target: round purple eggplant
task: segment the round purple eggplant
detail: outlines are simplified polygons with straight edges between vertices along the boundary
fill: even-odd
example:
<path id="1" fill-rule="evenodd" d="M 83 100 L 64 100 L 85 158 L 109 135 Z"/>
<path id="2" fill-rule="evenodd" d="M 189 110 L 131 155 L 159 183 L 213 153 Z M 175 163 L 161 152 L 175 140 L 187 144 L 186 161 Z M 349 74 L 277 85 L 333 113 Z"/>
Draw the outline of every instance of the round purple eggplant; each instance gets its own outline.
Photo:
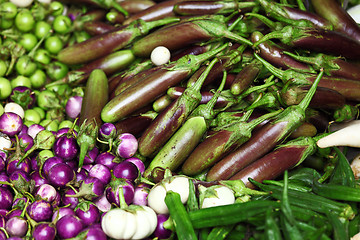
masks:
<path id="1" fill-rule="evenodd" d="M 50 184 L 56 187 L 64 187 L 69 183 L 75 179 L 75 173 L 73 169 L 68 165 L 65 163 L 58 163 L 56 164 L 50 168 L 48 175 L 46 177 Z"/>
<path id="2" fill-rule="evenodd" d="M 114 167 L 113 171 L 113 175 L 117 178 L 123 178 L 128 180 L 133 181 L 139 177 L 139 170 L 136 165 L 131 162 L 127 161 L 123 161 Z"/>
<path id="3" fill-rule="evenodd" d="M 27 211 L 29 215 L 34 221 L 39 222 L 47 221 L 51 219 L 53 213 L 53 209 L 51 204 L 48 202 L 44 200 L 40 199 L 33 202 L 27 207 Z"/>
<path id="4" fill-rule="evenodd" d="M 138 148 L 138 142 L 135 136 L 130 133 L 125 133 L 118 135 L 118 136 L 115 141 L 116 151 L 117 155 L 123 158 L 129 158 L 133 156 L 136 152 Z"/>
<path id="5" fill-rule="evenodd" d="M 106 235 L 101 228 L 101 227 L 95 225 L 91 225 L 83 230 L 78 236 L 81 236 L 82 238 L 83 239 L 106 240 L 108 239 Z"/>
<path id="6" fill-rule="evenodd" d="M 99 179 L 104 185 L 106 185 L 110 182 L 111 178 L 111 172 L 109 168 L 104 165 L 100 164 L 95 164 L 89 169 L 88 176 L 95 177 Z"/>
<path id="7" fill-rule="evenodd" d="M 95 146 L 92 150 L 88 151 L 88 152 L 85 156 L 84 160 L 84 164 L 92 164 L 96 161 L 95 160 L 99 153 L 99 149 L 96 147 Z"/>
<path id="8" fill-rule="evenodd" d="M 43 176 L 48 176 L 50 169 L 55 165 L 59 163 L 64 163 L 64 160 L 62 158 L 54 156 L 54 157 L 47 158 L 43 164 L 42 167 L 42 172 Z"/>
<path id="9" fill-rule="evenodd" d="M 71 96 L 66 103 L 65 107 L 65 111 L 67 115 L 68 116 L 73 119 L 77 118 L 80 115 L 82 103 L 83 97 L 79 96 Z"/>
<path id="10" fill-rule="evenodd" d="M 54 145 L 53 148 L 55 156 L 59 157 L 65 160 L 65 161 L 69 161 L 75 158 L 77 155 L 79 151 L 79 147 L 77 143 L 75 138 L 72 136 L 70 136 L 67 134 L 61 136 L 57 139 L 56 140 Z"/>
<path id="11" fill-rule="evenodd" d="M 48 184 L 44 184 L 40 186 L 36 189 L 36 190 L 34 194 L 35 197 L 39 197 L 41 199 L 46 201 L 50 203 L 55 200 L 57 195 L 57 191 L 52 185 Z"/>
<path id="12" fill-rule="evenodd" d="M 111 182 L 110 186 L 108 186 L 105 190 L 106 197 L 110 203 L 120 206 L 119 192 L 120 188 L 122 188 L 125 200 L 125 201 L 128 205 L 132 203 L 134 197 L 134 193 L 135 189 L 133 183 L 128 180 L 120 179 L 116 179 Z"/>
<path id="13" fill-rule="evenodd" d="M 52 223 L 48 223 L 47 222 L 43 223 L 40 223 L 35 226 L 32 233 L 34 240 L 54 240 L 56 236 L 56 230 L 55 226 L 52 226 Z"/>
<path id="14" fill-rule="evenodd" d="M 141 183 L 135 187 L 134 193 L 133 204 L 137 205 L 141 205 L 146 206 L 148 202 L 147 199 L 149 192 L 151 187 L 147 184 Z"/>
<path id="15" fill-rule="evenodd" d="M 171 236 L 172 232 L 171 230 L 165 228 L 163 223 L 169 219 L 169 215 L 165 214 L 158 214 L 157 217 L 157 225 L 155 230 L 153 234 L 155 234 L 153 235 L 159 239 L 167 239 Z"/>
<path id="16" fill-rule="evenodd" d="M 115 155 L 110 152 L 102 152 L 96 157 L 95 162 L 97 164 L 101 164 L 107 167 L 111 170 L 118 164 L 117 160 L 118 160 Z"/>
<path id="17" fill-rule="evenodd" d="M 35 171 L 31 172 L 30 176 L 33 181 L 34 181 L 35 185 L 33 186 L 38 187 L 39 187 L 43 185 L 44 184 L 48 184 L 49 182 L 48 180 L 40 175 L 39 171 Z"/>
<path id="18" fill-rule="evenodd" d="M 112 206 L 111 207 L 111 203 L 108 200 L 105 193 L 104 195 L 103 193 L 103 195 L 93 200 L 94 203 L 100 211 L 104 213 L 110 210 Z"/>
<path id="19" fill-rule="evenodd" d="M 61 198 L 61 201 L 64 206 L 67 206 L 72 209 L 75 209 L 79 202 L 79 198 L 77 197 L 73 197 L 71 196 L 77 193 L 71 188 L 64 190 L 64 193 Z"/>
<path id="20" fill-rule="evenodd" d="M 141 175 L 143 174 L 145 170 L 145 166 L 144 162 L 140 159 L 135 157 L 131 157 L 131 158 L 126 159 L 123 161 L 127 161 L 132 163 L 136 165 L 139 170 Z"/>
<path id="21" fill-rule="evenodd" d="M 11 112 L 4 112 L 0 117 L 0 131 L 10 137 L 13 137 L 18 134 L 21 130 L 23 125 L 23 121 L 21 117 L 15 113 Z"/>
<path id="22" fill-rule="evenodd" d="M 53 214 L 51 220 L 53 222 L 55 222 L 62 218 L 63 216 L 70 215 L 75 215 L 75 213 L 73 209 L 69 207 L 62 207 L 57 209 L 53 212 Z"/>
<path id="23" fill-rule="evenodd" d="M 82 201 L 84 202 L 79 203 L 77 207 L 75 209 L 75 213 L 83 222 L 84 226 L 89 226 L 98 222 L 99 222 L 100 218 L 100 212 L 96 205 L 94 203 L 87 201 Z"/>
<path id="24" fill-rule="evenodd" d="M 0 172 L 4 171 L 5 169 L 6 163 L 4 158 L 0 156 Z"/>
<path id="25" fill-rule="evenodd" d="M 7 160 L 6 171 L 8 175 L 11 175 L 14 171 L 19 170 L 21 170 L 27 173 L 30 173 L 31 169 L 30 162 L 29 158 L 25 158 L 22 162 L 20 162 L 20 158 L 13 158 Z M 8 157 L 11 158 L 11 157 L 12 156 Z"/>
<path id="26" fill-rule="evenodd" d="M 34 140 L 36 136 L 39 132 L 40 132 L 46 129 L 43 126 L 39 124 L 33 124 L 29 126 L 27 132 L 27 134 L 31 136 Z"/>
<path id="27" fill-rule="evenodd" d="M 114 138 L 116 135 L 116 128 L 114 124 L 112 123 L 103 123 L 99 129 L 99 136 L 101 139 L 108 140 Z"/>
<path id="28" fill-rule="evenodd" d="M 7 209 L 9 210 L 11 208 L 13 200 L 14 197 L 12 193 L 9 189 L 2 187 L 0 187 L 0 209 Z"/>
<path id="29" fill-rule="evenodd" d="M 8 219 L 5 226 L 5 229 L 9 235 L 9 236 L 14 237 L 24 237 L 26 233 L 28 230 L 28 226 L 27 222 L 24 218 L 17 216 L 15 216 Z"/>
<path id="30" fill-rule="evenodd" d="M 29 150 L 34 144 L 34 140 L 29 134 L 25 133 L 20 135 L 19 136 L 19 142 L 22 149 L 23 147 L 25 152 Z"/>
<path id="31" fill-rule="evenodd" d="M 62 239 L 65 239 L 75 237 L 83 230 L 84 226 L 82 220 L 75 215 L 65 215 L 56 222 L 56 228 L 58 236 Z"/>

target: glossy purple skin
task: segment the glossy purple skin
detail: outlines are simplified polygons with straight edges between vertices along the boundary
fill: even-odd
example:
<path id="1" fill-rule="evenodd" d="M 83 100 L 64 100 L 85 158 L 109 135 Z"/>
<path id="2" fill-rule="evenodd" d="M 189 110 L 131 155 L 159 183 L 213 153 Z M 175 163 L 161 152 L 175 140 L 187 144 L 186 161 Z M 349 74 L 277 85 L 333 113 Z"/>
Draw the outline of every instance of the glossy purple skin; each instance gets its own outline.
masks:
<path id="1" fill-rule="evenodd" d="M 128 161 L 136 165 L 139 170 L 141 174 L 143 174 L 145 170 L 145 166 L 144 162 L 140 159 L 135 157 L 131 157 L 131 158 L 126 159 L 123 161 Z"/>
<path id="2" fill-rule="evenodd" d="M 4 171 L 5 169 L 5 167 L 6 163 L 4 158 L 0 156 L 0 172 Z"/>
<path id="3" fill-rule="evenodd" d="M 138 142 L 135 136 L 129 133 L 122 133 L 124 134 L 120 134 L 117 138 L 117 140 L 120 140 L 119 144 L 117 145 L 116 152 L 118 155 L 119 156 L 123 158 L 129 158 L 133 156 L 136 152 L 138 148 Z"/>
<path id="4" fill-rule="evenodd" d="M 51 168 L 52 167 L 57 164 L 60 163 L 64 163 L 64 160 L 62 158 L 54 156 L 55 157 L 51 157 L 47 159 L 46 159 L 42 167 L 42 172 L 43 176 L 47 176 L 48 175 Z"/>
<path id="5" fill-rule="evenodd" d="M 4 112 L 0 117 L 0 132 L 1 132 L 9 136 L 9 137 L 13 137 L 21 131 L 23 124 L 22 118 L 18 115 L 16 113 L 8 112 Z"/>
<path id="6" fill-rule="evenodd" d="M 76 170 L 77 166 L 77 162 L 75 161 L 67 161 L 65 162 L 69 167 L 70 165 L 71 169 Z"/>
<path id="7" fill-rule="evenodd" d="M 59 157 L 65 160 L 65 161 L 69 161 L 75 158 L 77 155 L 79 151 L 79 148 L 75 138 L 73 137 L 68 137 L 67 135 L 63 135 L 57 139 L 56 140 L 53 147 L 54 152 L 55 156 Z"/>
<path id="8" fill-rule="evenodd" d="M 37 124 L 33 124 L 29 126 L 28 129 L 27 134 L 31 136 L 34 140 L 36 136 L 40 131 L 46 130 L 45 129 L 45 127 L 41 126 L 43 125 Z"/>
<path id="9" fill-rule="evenodd" d="M 111 178 L 111 173 L 110 169 L 105 166 L 106 165 L 99 164 L 95 164 L 89 169 L 89 173 L 88 176 L 95 177 L 102 181 L 104 185 L 108 184 L 110 182 Z"/>
<path id="10" fill-rule="evenodd" d="M 96 157 L 95 162 L 95 163 L 99 164 L 103 164 L 104 165 L 110 169 L 112 169 L 119 163 L 117 163 L 114 161 L 113 161 L 116 157 L 115 155 L 109 152 L 102 152 Z"/>
<path id="11" fill-rule="evenodd" d="M 56 138 L 58 138 L 63 135 L 69 132 L 70 128 L 61 128 L 60 130 L 59 128 L 55 135 Z M 75 136 L 77 136 L 78 133 L 76 132 L 78 131 L 72 130 Z"/>
<path id="12" fill-rule="evenodd" d="M 158 220 L 156 228 L 153 234 L 153 235 L 159 239 L 168 239 L 171 235 L 172 231 L 164 228 L 163 224 L 167 219 L 168 221 L 169 216 L 165 214 L 158 214 L 157 217 Z"/>
<path id="13" fill-rule="evenodd" d="M 0 172 L 0 182 L 8 182 L 9 180 L 9 179 L 8 175 L 4 172 Z M 8 189 L 9 187 L 9 186 L 4 184 L 0 184 L 0 187 L 3 187 Z"/>
<path id="14" fill-rule="evenodd" d="M 108 239 L 106 235 L 101 228 L 102 227 L 94 226 L 92 225 L 83 230 L 83 232 L 85 231 L 87 232 L 86 237 L 86 239 L 93 240 L 106 240 Z"/>
<path id="15" fill-rule="evenodd" d="M 18 135 L 19 136 L 21 136 L 23 134 L 28 134 L 28 126 L 24 125 L 23 126 L 21 130 Z"/>
<path id="16" fill-rule="evenodd" d="M 53 205 L 53 209 L 54 209 L 60 206 L 61 202 L 61 194 L 60 196 L 59 192 L 57 192 L 55 200 L 51 202 L 52 207 Z"/>
<path id="17" fill-rule="evenodd" d="M 65 109 L 66 114 L 71 118 L 74 119 L 80 115 L 82 103 L 83 97 L 79 96 L 73 96 L 69 98 L 66 104 Z"/>
<path id="18" fill-rule="evenodd" d="M 5 228 L 9 235 L 9 236 L 14 237 L 24 237 L 28 229 L 27 222 L 26 220 L 20 217 L 16 216 L 9 218 L 6 223 Z"/>
<path id="19" fill-rule="evenodd" d="M 92 200 L 102 195 L 104 192 L 105 185 L 102 182 L 102 181 L 95 177 L 88 176 L 88 177 L 84 179 L 84 181 L 80 184 L 82 185 L 84 184 L 89 185 L 87 184 L 92 184 L 92 193 L 96 195 L 96 197 L 90 197 L 92 198 L 88 200 Z M 80 187 L 81 189 L 81 186 Z"/>
<path id="20" fill-rule="evenodd" d="M 75 211 L 76 216 L 78 216 L 83 222 L 84 226 L 89 226 L 93 224 L 98 222 L 100 219 L 100 212 L 98 208 L 93 204 L 89 204 L 88 207 L 88 209 L 84 210 L 79 207 Z"/>
<path id="21" fill-rule="evenodd" d="M 41 223 L 37 225 L 36 225 L 33 230 L 32 235 L 34 239 L 35 240 L 54 240 L 56 236 L 56 231 L 55 227 L 49 225 L 51 224 L 47 223 Z"/>
<path id="22" fill-rule="evenodd" d="M 6 219 L 7 219 L 7 215 L 9 212 L 9 210 L 5 209 L 1 209 L 0 207 L 0 216 L 2 216 Z"/>
<path id="23" fill-rule="evenodd" d="M 95 146 L 92 150 L 88 151 L 88 152 L 85 156 L 84 160 L 84 164 L 92 164 L 96 161 L 95 160 L 99 153 L 99 149 L 96 147 Z"/>
<path id="24" fill-rule="evenodd" d="M 27 201 L 28 200 L 24 197 L 20 197 L 22 198 L 16 198 L 13 202 L 12 207 L 13 209 L 18 208 L 19 204 L 21 206 L 25 204 Z M 21 214 L 22 213 L 20 211 L 17 213 L 21 213 L 19 214 L 15 215 L 17 216 L 20 216 Z"/>
<path id="25" fill-rule="evenodd" d="M 30 88 L 23 86 L 18 86 L 12 89 L 12 93 L 10 94 L 9 99 L 12 102 L 14 102 L 14 101 L 13 97 L 14 99 L 16 92 L 23 93 L 27 91 L 28 91 L 28 95 L 26 95 L 26 99 L 19 99 L 15 100 L 15 102 L 18 102 L 18 103 L 22 102 L 27 101 L 28 105 L 21 105 L 26 108 L 25 109 L 25 110 L 30 108 L 33 107 L 33 106 L 36 101 L 35 94 Z"/>
<path id="26" fill-rule="evenodd" d="M 24 178 L 25 180 L 25 181 L 29 182 L 31 179 L 29 174 L 21 170 L 15 170 L 14 172 L 9 175 L 9 181 L 16 181 L 20 180 L 20 176 Z"/>
<path id="27" fill-rule="evenodd" d="M 51 219 L 53 213 L 53 209 L 51 204 L 48 202 L 44 200 L 36 200 L 27 207 L 27 211 L 30 217 L 37 222 L 47 221 Z"/>
<path id="28" fill-rule="evenodd" d="M 6 216 L 7 219 L 9 219 L 16 216 L 20 217 L 22 213 L 22 210 L 20 209 L 14 209 L 10 211 Z"/>
<path id="29" fill-rule="evenodd" d="M 75 197 L 72 197 L 70 196 L 75 194 L 75 191 L 73 189 L 69 188 L 64 193 L 61 198 L 61 201 L 64 206 L 68 206 L 71 209 L 75 209 L 79 202 L 79 198 Z"/>
<path id="30" fill-rule="evenodd" d="M 0 150 L 0 155 L 3 159 L 7 159 L 8 154 L 6 154 L 8 153 L 2 150 Z M 25 126 L 25 125 L 24 124 L 24 126 Z"/>
<path id="31" fill-rule="evenodd" d="M 8 160 L 7 162 L 6 171 L 8 175 L 11 175 L 14 171 L 19 170 L 21 170 L 27 173 L 30 173 L 31 169 L 30 162 L 29 158 L 25 158 L 20 164 L 18 164 L 20 160 L 21 159 L 13 159 L 10 161 Z"/>
<path id="32" fill-rule="evenodd" d="M 59 163 L 55 165 L 49 170 L 49 175 L 48 173 L 47 178 L 50 184 L 56 187 L 64 187 L 75 178 L 75 173 L 73 169 L 71 167 L 64 163 Z"/>
<path id="33" fill-rule="evenodd" d="M 132 203 L 134 197 L 134 193 L 135 189 L 133 184 L 131 182 L 127 181 L 126 182 L 123 186 L 119 186 L 115 189 L 115 190 L 110 187 L 107 187 L 105 191 L 106 197 L 110 203 L 117 204 L 115 205 L 120 206 L 119 193 L 119 189 L 122 187 L 125 200 L 125 201 L 128 205 Z"/>
<path id="34" fill-rule="evenodd" d="M 86 164 L 82 166 L 82 169 L 88 172 L 89 172 L 89 170 L 94 166 L 91 164 Z"/>
<path id="35" fill-rule="evenodd" d="M 38 163 L 37 160 L 37 155 L 35 154 L 36 155 L 32 155 L 30 158 L 30 166 L 32 171 L 39 171 L 40 168 Z"/>
<path id="36" fill-rule="evenodd" d="M 80 172 L 76 171 L 76 181 L 79 182 L 85 179 L 88 175 L 88 171 L 82 168 L 81 167 Z"/>
<path id="37" fill-rule="evenodd" d="M 99 129 L 99 136 L 103 139 L 108 139 L 112 134 L 115 135 L 116 133 L 116 128 L 114 124 L 112 123 L 103 123 Z"/>
<path id="38" fill-rule="evenodd" d="M 146 184 L 140 184 L 136 186 L 134 192 L 133 204 L 138 205 L 146 206 L 148 202 L 147 197 L 150 190 L 150 186 Z"/>
<path id="39" fill-rule="evenodd" d="M 44 184 L 40 186 L 36 189 L 34 195 L 37 199 L 38 196 L 39 198 L 44 200 L 50 203 L 51 202 L 55 200 L 57 195 L 57 191 L 56 190 L 52 185 L 48 184 Z"/>
<path id="40" fill-rule="evenodd" d="M 123 178 L 128 180 L 133 181 L 139 176 L 139 171 L 136 165 L 131 162 L 125 161 L 124 161 L 115 166 L 113 170 L 113 175 L 117 178 Z"/>
<path id="41" fill-rule="evenodd" d="M 27 146 L 26 147 L 24 150 L 25 152 L 29 150 L 34 144 L 34 141 L 32 137 L 28 134 L 24 134 L 26 133 L 19 135 L 19 141 L 21 146 L 23 147 Z"/>
<path id="42" fill-rule="evenodd" d="M 54 211 L 52 217 L 51 221 L 53 222 L 60 219 L 64 216 L 69 215 L 75 215 L 75 213 L 73 209 L 69 207 L 61 207 Z"/>
<path id="43" fill-rule="evenodd" d="M 30 175 L 31 179 L 34 180 L 35 184 L 35 187 L 39 187 L 44 184 L 48 184 L 49 182 L 46 178 L 42 177 L 38 171 L 33 171 Z"/>
<path id="44" fill-rule="evenodd" d="M 74 215 L 68 215 L 64 216 L 56 222 L 56 227 L 58 236 L 63 239 L 75 237 L 76 236 L 83 230 L 84 226 L 81 219 Z"/>
<path id="45" fill-rule="evenodd" d="M 9 210 L 11 208 L 13 200 L 14 197 L 12 193 L 9 189 L 2 187 L 0 187 L 0 209 L 5 209 Z"/>
<path id="46" fill-rule="evenodd" d="M 106 196 L 104 193 L 103 195 L 93 200 L 94 203 L 100 211 L 105 213 L 106 212 L 110 210 L 112 206 L 111 205 L 111 204 L 106 197 Z"/>

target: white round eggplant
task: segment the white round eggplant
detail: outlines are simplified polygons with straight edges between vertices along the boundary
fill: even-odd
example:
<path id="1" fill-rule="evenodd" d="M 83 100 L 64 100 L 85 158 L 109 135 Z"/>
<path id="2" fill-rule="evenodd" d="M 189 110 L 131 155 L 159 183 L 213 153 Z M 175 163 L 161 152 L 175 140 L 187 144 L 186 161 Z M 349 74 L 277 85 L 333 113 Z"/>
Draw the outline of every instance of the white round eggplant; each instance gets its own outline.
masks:
<path id="1" fill-rule="evenodd" d="M 235 203 L 235 199 L 234 192 L 229 188 L 225 186 L 220 185 L 216 185 L 208 188 L 203 192 L 204 196 L 201 203 L 200 207 L 202 208 L 206 208 L 225 205 L 229 205 Z"/>
<path id="2" fill-rule="evenodd" d="M 174 176 L 166 178 L 159 183 L 152 187 L 148 195 L 148 206 L 152 208 L 157 214 L 168 214 L 169 212 L 164 200 L 166 195 L 167 191 L 173 191 L 179 193 L 182 203 L 185 204 L 189 196 L 189 179 L 184 176 Z"/>

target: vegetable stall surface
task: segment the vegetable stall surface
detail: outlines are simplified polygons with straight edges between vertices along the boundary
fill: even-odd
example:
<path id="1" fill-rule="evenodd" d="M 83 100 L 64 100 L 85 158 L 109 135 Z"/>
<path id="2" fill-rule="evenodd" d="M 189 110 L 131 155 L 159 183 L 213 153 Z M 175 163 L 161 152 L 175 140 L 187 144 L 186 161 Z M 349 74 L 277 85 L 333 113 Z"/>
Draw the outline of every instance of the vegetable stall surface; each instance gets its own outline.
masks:
<path id="1" fill-rule="evenodd" d="M 0 239 L 101 239 L 220 239 L 354 239 L 360 234 L 359 195 L 359 111 L 360 91 L 358 6 L 356 1 L 316 0 L 258 0 L 254 1 L 152 0 L 0 0 Z"/>

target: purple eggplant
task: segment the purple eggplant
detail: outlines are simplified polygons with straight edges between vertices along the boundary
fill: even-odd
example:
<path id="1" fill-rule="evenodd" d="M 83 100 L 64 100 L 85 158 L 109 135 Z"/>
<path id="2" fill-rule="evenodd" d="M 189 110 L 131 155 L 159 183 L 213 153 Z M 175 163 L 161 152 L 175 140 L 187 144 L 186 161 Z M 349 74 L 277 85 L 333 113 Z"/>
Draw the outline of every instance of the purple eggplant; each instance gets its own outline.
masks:
<path id="1" fill-rule="evenodd" d="M 10 209 L 12 205 L 13 199 L 14 197 L 11 191 L 8 189 L 4 187 L 0 187 L 0 209 Z"/>
<path id="2" fill-rule="evenodd" d="M 66 103 L 65 109 L 66 115 L 73 119 L 77 118 L 80 115 L 82 103 L 83 97 L 79 96 L 71 96 Z"/>
<path id="3" fill-rule="evenodd" d="M 130 181 L 133 181 L 139 177 L 139 171 L 136 165 L 129 161 L 124 161 L 115 166 L 113 170 L 113 175 L 117 178 L 121 178 L 126 179 Z"/>
<path id="4" fill-rule="evenodd" d="M 28 230 L 28 225 L 26 220 L 22 217 L 18 216 L 15 216 L 8 219 L 5 226 L 5 229 L 9 235 L 9 236 L 14 237 L 24 237 L 26 233 Z"/>
<path id="5" fill-rule="evenodd" d="M 85 155 L 84 160 L 84 164 L 94 164 L 95 160 L 99 153 L 99 149 L 95 146 L 92 150 L 88 151 L 89 152 Z"/>
<path id="6" fill-rule="evenodd" d="M 44 129 L 46 128 L 41 125 L 37 124 L 33 124 L 29 126 L 27 132 L 27 134 L 31 136 L 34 139 L 38 133 L 44 130 L 46 130 Z"/>
<path id="7" fill-rule="evenodd" d="M 4 158 L 2 157 L 0 157 L 0 172 L 4 171 L 6 163 Z"/>
<path id="8" fill-rule="evenodd" d="M 105 191 L 106 197 L 109 202 L 118 206 L 120 206 L 119 189 L 122 188 L 126 204 L 128 204 L 132 203 L 134 197 L 134 193 L 135 189 L 134 190 L 134 185 L 128 180 L 117 178 L 113 178 L 113 179 L 108 186 Z"/>
<path id="9" fill-rule="evenodd" d="M 171 230 L 165 228 L 164 226 L 164 222 L 165 222 L 169 219 L 169 215 L 165 214 L 158 214 L 157 217 L 157 225 L 155 230 L 153 234 L 155 234 L 153 235 L 159 239 L 167 239 L 171 236 L 172 232 Z"/>
<path id="10" fill-rule="evenodd" d="M 67 134 L 61 136 L 55 141 L 53 149 L 54 149 L 55 156 L 59 157 L 67 161 L 73 160 L 77 155 L 79 151 L 79 147 L 74 136 L 71 134 Z"/>
<path id="11" fill-rule="evenodd" d="M 117 155 L 123 158 L 129 158 L 133 156 L 136 152 L 138 148 L 138 142 L 134 135 L 133 135 L 129 133 L 123 133 L 118 136 L 115 141 L 116 151 Z"/>
<path id="12" fill-rule="evenodd" d="M 44 200 L 36 200 L 27 207 L 27 212 L 31 219 L 32 219 L 37 222 L 41 222 L 50 220 L 52 216 L 53 212 L 53 210 L 52 205 L 48 202 Z"/>
<path id="13" fill-rule="evenodd" d="M 0 132 L 1 132 L 9 136 L 9 137 L 13 137 L 21 131 L 23 124 L 22 118 L 18 115 L 16 113 L 10 112 L 4 112 L 0 117 Z"/>
<path id="14" fill-rule="evenodd" d="M 97 225 L 93 225 L 86 228 L 80 233 L 79 232 L 78 237 L 81 237 L 81 239 L 91 239 L 102 240 L 106 240 L 108 239 L 106 235 L 101 228 L 102 227 L 95 226 Z"/>
<path id="15" fill-rule="evenodd" d="M 135 157 L 130 157 L 132 158 L 128 158 L 123 161 L 128 162 L 130 162 L 137 166 L 138 170 L 139 170 L 141 175 L 143 174 L 145 170 L 145 166 L 144 162 L 140 159 Z"/>
<path id="16" fill-rule="evenodd" d="M 44 185 L 39 186 L 35 192 L 34 195 L 35 197 L 39 197 L 41 199 L 50 203 L 55 200 L 56 196 L 57 196 L 57 192 L 55 188 L 52 185 L 48 184 L 42 184 Z"/>
<path id="17" fill-rule="evenodd" d="M 99 222 L 100 218 L 100 212 L 96 205 L 94 203 L 87 201 L 81 201 L 75 209 L 75 213 L 83 222 L 85 226 L 89 226 L 98 222 Z"/>
<path id="18" fill-rule="evenodd" d="M 102 181 L 95 177 L 87 176 L 80 184 L 79 191 L 76 193 L 71 195 L 67 195 L 67 196 L 74 197 L 82 197 L 86 199 L 91 201 L 101 196 L 104 192 L 105 186 Z"/>
<path id="19" fill-rule="evenodd" d="M 147 184 L 141 183 L 135 187 L 134 193 L 133 204 L 138 205 L 142 205 L 146 206 L 148 201 L 147 202 L 147 197 L 151 187 Z"/>
<path id="20" fill-rule="evenodd" d="M 62 158 L 54 156 L 54 157 L 47 158 L 44 163 L 43 163 L 41 167 L 42 171 L 41 170 L 42 175 L 46 177 L 47 176 L 49 175 L 49 172 L 51 168 L 52 167 L 57 164 L 60 163 L 64 163 L 64 160 Z"/>
<path id="21" fill-rule="evenodd" d="M 47 222 L 43 223 L 40 223 L 35 226 L 32 233 L 34 240 L 54 240 L 56 236 L 56 230 L 55 226 L 52 225 L 52 223 L 48 223 Z"/>
<path id="22" fill-rule="evenodd" d="M 89 171 L 88 176 L 92 177 L 96 177 L 97 178 L 105 185 L 109 183 L 111 179 L 111 172 L 109 168 L 104 165 L 100 164 L 96 164 L 92 166 Z"/>
<path id="23" fill-rule="evenodd" d="M 96 157 L 95 162 L 97 164 L 101 164 L 107 167 L 111 170 L 118 164 L 118 159 L 115 155 L 110 152 L 102 152 Z"/>
<path id="24" fill-rule="evenodd" d="M 34 184 L 35 188 L 38 187 L 42 186 L 44 184 L 48 184 L 49 182 L 46 178 L 42 177 L 39 171 L 34 171 L 32 172 L 31 172 L 30 176 L 33 181 L 34 181 Z"/>
<path id="25" fill-rule="evenodd" d="M 75 209 L 79 202 L 79 198 L 77 197 L 73 197 L 72 195 L 76 194 L 75 190 L 71 188 L 70 188 L 66 190 L 65 189 L 63 196 L 62 194 L 61 200 L 63 205 L 66 206 L 71 209 Z"/>
<path id="26" fill-rule="evenodd" d="M 73 169 L 68 165 L 65 163 L 58 163 L 56 164 L 50 168 L 49 172 L 50 173 L 46 176 L 50 184 L 56 187 L 64 187 L 75 179 L 75 173 Z"/>
<path id="27" fill-rule="evenodd" d="M 56 222 L 56 226 L 57 234 L 61 239 L 65 239 L 75 237 L 83 230 L 84 226 L 83 221 L 75 215 L 68 215 L 64 216 Z"/>
<path id="28" fill-rule="evenodd" d="M 107 198 L 105 192 L 103 195 L 97 198 L 93 201 L 96 206 L 97 206 L 100 211 L 104 213 L 110 210 L 112 207 L 111 203 L 109 202 Z"/>
<path id="29" fill-rule="evenodd" d="M 19 134 L 19 142 L 21 147 L 25 149 L 24 150 L 25 152 L 29 150 L 34 144 L 34 141 L 32 137 L 28 134 L 24 133 L 25 134 Z"/>
<path id="30" fill-rule="evenodd" d="M 53 212 L 53 214 L 51 220 L 53 222 L 55 222 L 59 220 L 64 216 L 69 215 L 75 215 L 75 212 L 72 208 L 68 207 L 62 207 L 57 209 Z"/>

